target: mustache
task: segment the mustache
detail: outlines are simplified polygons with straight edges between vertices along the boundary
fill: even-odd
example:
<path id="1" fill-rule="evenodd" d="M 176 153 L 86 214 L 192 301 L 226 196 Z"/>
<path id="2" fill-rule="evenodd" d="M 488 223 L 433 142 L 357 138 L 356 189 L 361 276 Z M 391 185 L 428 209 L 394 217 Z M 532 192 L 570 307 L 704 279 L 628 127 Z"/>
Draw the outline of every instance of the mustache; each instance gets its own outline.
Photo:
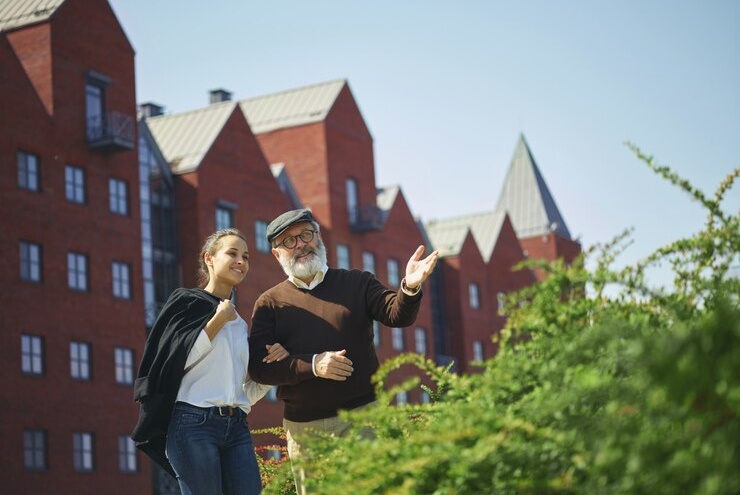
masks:
<path id="1" fill-rule="evenodd" d="M 293 260 L 295 260 L 299 257 L 305 254 L 312 254 L 316 255 L 318 254 L 316 249 L 312 248 L 313 247 L 304 246 L 300 251 L 296 252 L 294 252 L 292 256 Z"/>

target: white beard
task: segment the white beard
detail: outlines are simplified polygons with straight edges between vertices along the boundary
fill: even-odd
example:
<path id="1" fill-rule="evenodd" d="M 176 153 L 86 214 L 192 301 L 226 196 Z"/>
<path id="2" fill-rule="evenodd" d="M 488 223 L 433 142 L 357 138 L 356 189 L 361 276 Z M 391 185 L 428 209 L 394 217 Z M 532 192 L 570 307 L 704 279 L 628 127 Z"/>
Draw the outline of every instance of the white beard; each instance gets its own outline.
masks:
<path id="1" fill-rule="evenodd" d="M 288 277 L 292 277 L 300 279 L 312 279 L 327 263 L 327 255 L 325 246 L 322 240 L 318 237 L 316 250 L 306 246 L 298 252 L 290 253 L 280 250 L 279 262 L 283 270 Z M 296 258 L 307 251 L 312 252 L 314 256 L 308 256 L 305 258 Z"/>

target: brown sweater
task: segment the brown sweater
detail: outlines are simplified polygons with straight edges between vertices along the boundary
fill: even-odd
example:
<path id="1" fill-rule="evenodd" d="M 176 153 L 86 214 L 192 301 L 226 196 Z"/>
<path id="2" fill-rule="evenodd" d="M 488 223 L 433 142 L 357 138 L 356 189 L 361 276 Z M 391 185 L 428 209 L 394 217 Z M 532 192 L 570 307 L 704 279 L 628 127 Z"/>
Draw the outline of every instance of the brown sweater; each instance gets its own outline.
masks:
<path id="1" fill-rule="evenodd" d="M 302 422 L 336 416 L 338 409 L 351 409 L 372 402 L 376 398 L 370 379 L 378 367 L 378 360 L 373 343 L 373 319 L 391 327 L 405 327 L 414 323 L 419 307 L 422 293 L 410 297 L 401 291 L 395 292 L 385 287 L 369 271 L 330 269 L 322 282 L 312 290 L 300 289 L 287 280 L 264 292 L 255 303 L 250 339 L 249 374 L 256 382 L 278 386 L 278 397 L 285 403 L 284 416 L 288 420 Z M 338 351 L 347 349 L 346 356 L 353 361 L 353 374 L 345 382 L 315 377 L 312 370 L 312 355 L 328 351 Z M 290 357 L 279 362 L 266 364 L 262 360 L 266 354 L 265 344 L 281 343 L 290 353 Z"/>

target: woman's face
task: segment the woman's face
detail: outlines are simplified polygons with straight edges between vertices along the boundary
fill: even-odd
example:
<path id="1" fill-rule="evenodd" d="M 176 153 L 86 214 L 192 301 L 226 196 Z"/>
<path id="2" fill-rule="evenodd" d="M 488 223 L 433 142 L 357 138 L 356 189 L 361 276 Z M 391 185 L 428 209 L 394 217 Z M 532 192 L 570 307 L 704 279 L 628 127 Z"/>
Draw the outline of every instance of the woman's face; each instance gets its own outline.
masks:
<path id="1" fill-rule="evenodd" d="M 238 236 L 230 235 L 222 238 L 218 241 L 216 252 L 212 254 L 206 252 L 205 259 L 213 279 L 233 286 L 238 284 L 243 281 L 249 270 L 249 258 L 248 247 L 245 241 Z"/>

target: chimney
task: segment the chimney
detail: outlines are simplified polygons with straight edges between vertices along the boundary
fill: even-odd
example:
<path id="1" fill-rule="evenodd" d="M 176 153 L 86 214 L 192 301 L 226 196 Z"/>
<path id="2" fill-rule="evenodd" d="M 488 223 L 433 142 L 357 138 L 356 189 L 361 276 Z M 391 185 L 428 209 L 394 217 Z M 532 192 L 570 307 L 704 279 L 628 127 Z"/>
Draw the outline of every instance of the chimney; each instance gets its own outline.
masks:
<path id="1" fill-rule="evenodd" d="M 163 115 L 164 111 L 164 107 L 151 102 L 139 104 L 139 111 L 142 118 L 146 118 L 159 116 Z"/>
<path id="2" fill-rule="evenodd" d="M 232 93 L 223 89 L 215 89 L 210 91 L 210 104 L 218 103 L 227 101 L 231 101 Z"/>

